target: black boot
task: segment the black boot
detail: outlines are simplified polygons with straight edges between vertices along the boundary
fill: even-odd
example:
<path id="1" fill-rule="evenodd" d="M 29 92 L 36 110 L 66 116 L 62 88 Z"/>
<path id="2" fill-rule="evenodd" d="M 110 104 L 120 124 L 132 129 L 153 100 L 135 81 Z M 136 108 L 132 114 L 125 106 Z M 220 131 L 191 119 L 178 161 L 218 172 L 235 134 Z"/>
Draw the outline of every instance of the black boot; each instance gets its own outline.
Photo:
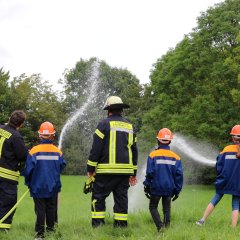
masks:
<path id="1" fill-rule="evenodd" d="M 127 227 L 127 221 L 121 220 L 114 220 L 114 227 L 118 227 L 123 228 Z"/>

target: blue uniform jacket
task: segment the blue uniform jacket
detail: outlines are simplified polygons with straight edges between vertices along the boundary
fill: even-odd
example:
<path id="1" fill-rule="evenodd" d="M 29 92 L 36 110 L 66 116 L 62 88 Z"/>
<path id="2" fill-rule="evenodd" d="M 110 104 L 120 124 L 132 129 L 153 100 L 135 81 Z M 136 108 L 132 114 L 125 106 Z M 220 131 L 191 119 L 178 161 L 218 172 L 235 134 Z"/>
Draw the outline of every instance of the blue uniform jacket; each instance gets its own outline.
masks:
<path id="1" fill-rule="evenodd" d="M 170 150 L 170 147 L 165 145 L 160 145 L 157 150 L 154 151 L 149 154 L 147 161 L 146 177 L 143 184 L 150 187 L 151 191 L 151 195 L 164 196 L 172 196 L 175 194 L 179 194 L 182 188 L 183 182 L 183 175 L 182 164 L 180 158 L 177 154 Z"/>
<path id="2" fill-rule="evenodd" d="M 233 145 L 226 146 L 223 150 L 218 156 L 217 159 L 216 168 L 217 176 L 215 184 L 216 188 L 216 192 L 220 194 L 230 194 L 238 196 L 240 196 L 240 158 L 239 160 L 236 156 L 237 150 L 237 145 L 231 144 Z"/>
<path id="3" fill-rule="evenodd" d="M 37 198 L 48 198 L 59 192 L 61 188 L 60 174 L 66 165 L 66 163 L 63 157 L 62 153 L 56 146 L 52 144 L 52 141 L 46 140 L 42 140 L 40 144 L 32 148 L 29 153 L 27 159 L 24 173 L 25 179 L 25 183 L 30 189 L 30 193 L 32 197 Z"/>

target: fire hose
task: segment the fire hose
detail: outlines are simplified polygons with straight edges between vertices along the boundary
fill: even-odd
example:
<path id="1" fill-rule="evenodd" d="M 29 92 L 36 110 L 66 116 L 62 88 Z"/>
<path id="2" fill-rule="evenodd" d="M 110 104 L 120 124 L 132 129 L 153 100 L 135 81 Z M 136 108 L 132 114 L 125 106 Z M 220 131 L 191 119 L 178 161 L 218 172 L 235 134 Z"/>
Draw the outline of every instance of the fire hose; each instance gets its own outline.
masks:
<path id="1" fill-rule="evenodd" d="M 5 216 L 0 220 L 0 224 L 2 224 L 3 221 L 6 220 L 6 219 L 17 207 L 27 194 L 28 194 L 29 190 L 28 188 L 26 191 L 17 202 Z"/>

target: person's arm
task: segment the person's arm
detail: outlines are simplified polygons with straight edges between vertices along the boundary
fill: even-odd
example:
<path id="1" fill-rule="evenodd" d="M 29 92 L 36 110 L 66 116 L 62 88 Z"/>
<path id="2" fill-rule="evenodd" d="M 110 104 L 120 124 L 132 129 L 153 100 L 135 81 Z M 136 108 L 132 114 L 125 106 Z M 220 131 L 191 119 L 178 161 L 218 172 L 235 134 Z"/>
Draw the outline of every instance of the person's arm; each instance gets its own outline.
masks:
<path id="1" fill-rule="evenodd" d="M 99 123 L 97 127 L 93 136 L 93 142 L 92 147 L 90 151 L 89 157 L 87 163 L 87 171 L 89 174 L 93 174 L 98 163 L 102 152 L 105 135 L 105 124 L 103 123 Z"/>
<path id="2" fill-rule="evenodd" d="M 63 154 L 61 155 L 59 161 L 60 159 L 60 172 L 62 173 L 63 170 L 66 166 L 66 162 L 64 158 Z"/>
<path id="3" fill-rule="evenodd" d="M 154 159 L 153 159 L 149 156 L 148 155 L 147 164 L 145 180 L 143 183 L 144 187 L 144 191 L 145 195 L 149 200 L 151 197 L 151 184 L 154 172 Z"/>
<path id="4" fill-rule="evenodd" d="M 175 193 L 176 194 L 178 195 L 182 189 L 183 183 L 183 173 L 182 164 L 181 160 L 177 160 L 176 163 L 175 167 L 176 169 L 174 179 L 176 188 Z"/>
<path id="5" fill-rule="evenodd" d="M 220 154 L 218 155 L 216 161 L 217 159 L 216 164 L 216 170 L 217 176 L 221 174 L 224 167 L 225 159 L 225 154 Z"/>
<path id="6" fill-rule="evenodd" d="M 15 157 L 19 163 L 24 163 L 26 161 L 28 153 L 28 150 L 24 143 L 23 138 L 20 136 L 18 136 L 14 138 L 12 142 L 15 153 Z"/>
<path id="7" fill-rule="evenodd" d="M 33 171 L 36 164 L 36 160 L 35 157 L 30 154 L 28 154 L 26 163 L 24 171 L 25 183 L 25 185 L 29 187 L 30 185 L 31 180 Z"/>
<path id="8" fill-rule="evenodd" d="M 143 183 L 146 186 L 150 186 L 151 184 L 154 172 L 154 159 L 152 159 L 149 155 L 147 161 L 146 174 L 145 179 Z"/>
<path id="9" fill-rule="evenodd" d="M 137 142 L 137 138 L 135 133 L 134 132 L 133 139 L 133 145 L 131 146 L 132 156 L 133 166 L 134 172 L 134 176 L 138 175 L 137 174 L 137 170 L 138 158 L 138 153 Z"/>

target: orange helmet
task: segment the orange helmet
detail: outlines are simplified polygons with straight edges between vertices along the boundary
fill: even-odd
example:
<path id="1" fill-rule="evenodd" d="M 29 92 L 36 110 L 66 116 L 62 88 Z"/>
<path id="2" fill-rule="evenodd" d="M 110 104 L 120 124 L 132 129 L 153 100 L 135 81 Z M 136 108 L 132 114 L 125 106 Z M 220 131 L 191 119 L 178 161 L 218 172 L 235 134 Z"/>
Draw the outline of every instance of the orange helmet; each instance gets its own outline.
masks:
<path id="1" fill-rule="evenodd" d="M 160 140 L 165 140 L 169 141 L 173 140 L 173 135 L 171 131 L 167 128 L 163 128 L 160 130 L 159 131 L 157 135 L 157 139 Z"/>
<path id="2" fill-rule="evenodd" d="M 39 134 L 42 135 L 53 135 L 55 134 L 55 130 L 53 124 L 47 121 L 47 122 L 42 123 L 38 131 Z"/>
<path id="3" fill-rule="evenodd" d="M 230 134 L 233 135 L 239 135 L 240 137 L 240 125 L 235 125 L 232 129 Z"/>
<path id="4" fill-rule="evenodd" d="M 240 125 L 235 125 L 232 129 L 230 134 L 232 135 L 233 142 L 239 142 L 240 140 Z"/>

